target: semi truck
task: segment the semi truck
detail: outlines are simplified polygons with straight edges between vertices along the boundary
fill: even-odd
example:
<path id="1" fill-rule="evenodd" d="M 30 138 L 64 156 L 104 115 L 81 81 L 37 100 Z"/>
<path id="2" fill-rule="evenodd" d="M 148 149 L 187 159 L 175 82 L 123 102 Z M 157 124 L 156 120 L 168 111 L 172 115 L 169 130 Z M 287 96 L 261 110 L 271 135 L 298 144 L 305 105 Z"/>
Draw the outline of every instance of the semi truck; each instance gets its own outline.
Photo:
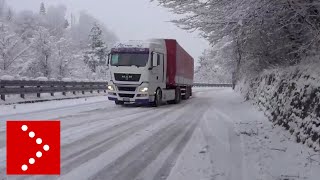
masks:
<path id="1" fill-rule="evenodd" d="M 194 75 L 194 60 L 179 44 L 175 39 L 150 39 L 145 41 L 130 41 L 123 43 L 118 43 L 112 48 L 108 58 L 110 76 L 110 80 L 108 84 L 108 99 L 115 102 L 115 104 L 120 105 L 127 103 L 131 103 L 158 106 L 166 102 L 170 104 L 177 104 L 184 100 L 189 99 L 192 95 L 192 87 Z"/>

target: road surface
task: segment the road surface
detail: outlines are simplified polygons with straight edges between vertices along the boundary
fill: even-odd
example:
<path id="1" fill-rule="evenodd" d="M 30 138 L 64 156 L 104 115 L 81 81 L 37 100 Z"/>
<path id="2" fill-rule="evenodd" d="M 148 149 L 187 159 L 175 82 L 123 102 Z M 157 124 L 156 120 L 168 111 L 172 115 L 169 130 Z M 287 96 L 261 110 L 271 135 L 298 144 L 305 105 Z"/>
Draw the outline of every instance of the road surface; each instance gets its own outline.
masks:
<path id="1" fill-rule="evenodd" d="M 290 139 L 288 134 L 281 128 L 274 128 L 264 115 L 244 100 L 239 94 L 234 92 L 229 88 L 198 88 L 191 99 L 178 105 L 165 105 L 158 108 L 147 107 L 117 106 L 110 102 L 105 101 L 106 97 L 95 97 L 95 101 L 88 101 L 81 103 L 74 103 L 69 106 L 65 103 L 54 107 L 50 107 L 50 102 L 45 102 L 48 106 L 29 112 L 23 111 L 5 115 L 0 113 L 0 179 L 63 179 L 122 180 L 216 180 L 251 180 L 288 179 L 292 180 L 303 179 L 318 179 L 320 170 L 320 165 L 308 160 L 308 155 L 314 152 Z M 61 119 L 61 176 L 5 176 L 5 120 L 32 119 L 45 119 Z M 314 155 L 315 161 L 320 159 L 320 155 Z M 29 105 L 17 105 L 17 109 L 24 107 Z M 0 106 L 0 112 L 8 107 Z"/>

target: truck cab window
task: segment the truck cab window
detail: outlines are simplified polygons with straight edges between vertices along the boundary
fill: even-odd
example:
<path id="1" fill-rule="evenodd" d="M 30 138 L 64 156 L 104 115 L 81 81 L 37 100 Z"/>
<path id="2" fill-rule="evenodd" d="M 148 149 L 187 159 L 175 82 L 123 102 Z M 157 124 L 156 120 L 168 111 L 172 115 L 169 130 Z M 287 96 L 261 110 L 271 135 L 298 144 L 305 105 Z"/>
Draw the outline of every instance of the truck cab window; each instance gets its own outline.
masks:
<path id="1" fill-rule="evenodd" d="M 148 53 L 121 53 L 117 54 L 112 54 L 111 62 L 111 66 L 130 66 L 145 67 L 148 61 L 148 57 L 149 57 Z"/>

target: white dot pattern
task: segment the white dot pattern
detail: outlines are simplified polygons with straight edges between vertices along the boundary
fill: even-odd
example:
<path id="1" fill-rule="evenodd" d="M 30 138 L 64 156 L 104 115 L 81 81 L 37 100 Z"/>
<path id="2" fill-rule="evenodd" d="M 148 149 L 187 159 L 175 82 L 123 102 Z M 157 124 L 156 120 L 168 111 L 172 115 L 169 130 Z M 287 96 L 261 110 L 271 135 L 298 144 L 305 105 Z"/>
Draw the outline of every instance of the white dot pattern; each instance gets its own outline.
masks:
<path id="1" fill-rule="evenodd" d="M 27 131 L 28 127 L 29 126 L 24 125 L 21 127 L 22 131 Z"/>
<path id="2" fill-rule="evenodd" d="M 21 171 L 26 171 L 28 168 L 28 166 L 24 164 L 25 165 L 22 165 L 21 169 L 23 170 Z"/>
<path id="3" fill-rule="evenodd" d="M 49 145 L 44 145 L 43 148 L 46 152 L 47 151 L 50 149 Z"/>
<path id="4" fill-rule="evenodd" d="M 29 131 L 29 136 L 30 138 L 34 138 L 35 136 L 35 134 L 32 130 L 30 133 Z"/>
<path id="5" fill-rule="evenodd" d="M 28 166 L 25 164 L 24 163 L 21 167 L 22 171 L 26 171 L 28 170 Z M 22 125 L 21 128 L 22 131 L 26 132 L 28 130 L 28 126 L 26 125 Z M 37 138 L 36 140 L 36 144 L 40 145 L 41 143 L 42 145 L 43 140 L 41 138 Z M 45 151 L 49 151 L 50 148 L 48 144 L 46 144 L 43 146 L 43 150 Z M 35 136 L 35 132 L 31 131 L 30 131 L 28 135 L 29 135 L 30 138 L 34 138 Z M 29 164 L 31 165 L 35 164 L 35 160 L 34 158 L 30 158 L 29 160 Z M 41 158 L 43 154 L 42 153 L 41 151 L 37 151 L 36 156 L 36 157 Z"/>
<path id="6" fill-rule="evenodd" d="M 40 158 L 42 157 L 42 152 L 40 151 L 39 150 L 36 154 L 37 157 Z"/>
<path id="7" fill-rule="evenodd" d="M 41 138 L 37 138 L 36 141 L 36 143 L 40 145 L 42 143 L 42 139 Z"/>
<path id="8" fill-rule="evenodd" d="M 34 164 L 35 163 L 35 159 L 34 158 L 30 158 L 29 160 L 29 164 Z"/>

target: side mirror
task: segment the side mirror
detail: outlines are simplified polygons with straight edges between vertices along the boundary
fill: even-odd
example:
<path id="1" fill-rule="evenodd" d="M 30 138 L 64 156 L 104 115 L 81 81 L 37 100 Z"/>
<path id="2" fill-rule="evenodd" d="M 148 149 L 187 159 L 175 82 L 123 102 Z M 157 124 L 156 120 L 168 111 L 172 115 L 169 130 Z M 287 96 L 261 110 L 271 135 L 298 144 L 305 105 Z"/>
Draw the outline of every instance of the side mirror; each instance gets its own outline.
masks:
<path id="1" fill-rule="evenodd" d="M 111 53 L 108 53 L 107 58 L 107 66 L 109 66 L 111 57 Z"/>
<path id="2" fill-rule="evenodd" d="M 155 54 L 153 51 L 152 60 L 152 67 L 157 67 L 157 60 L 158 56 L 156 52 Z"/>

